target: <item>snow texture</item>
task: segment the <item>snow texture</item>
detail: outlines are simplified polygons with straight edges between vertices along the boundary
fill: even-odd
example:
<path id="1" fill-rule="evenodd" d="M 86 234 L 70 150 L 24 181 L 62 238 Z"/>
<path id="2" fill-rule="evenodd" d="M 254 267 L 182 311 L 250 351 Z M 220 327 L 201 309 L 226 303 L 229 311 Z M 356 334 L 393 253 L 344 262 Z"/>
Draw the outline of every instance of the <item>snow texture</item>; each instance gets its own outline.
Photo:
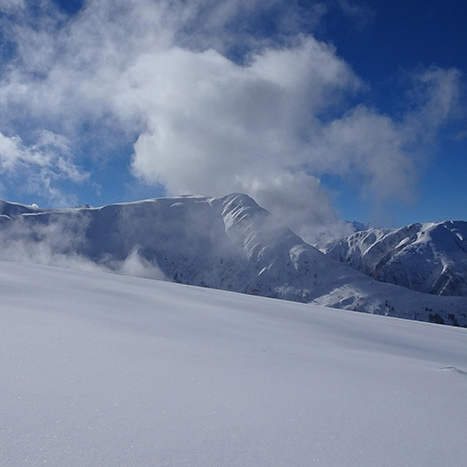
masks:
<path id="1" fill-rule="evenodd" d="M 208 467 L 337 466 L 422 467 L 437 466 L 464 467 L 467 456 L 467 421 L 466 417 L 467 383 L 466 329 L 323 308 L 316 306 L 126 276 L 2 262 L 0 266 L 0 363 L 2 370 L 0 390 L 0 465 L 5 466 L 36 465 L 71 466 L 173 466 Z"/>

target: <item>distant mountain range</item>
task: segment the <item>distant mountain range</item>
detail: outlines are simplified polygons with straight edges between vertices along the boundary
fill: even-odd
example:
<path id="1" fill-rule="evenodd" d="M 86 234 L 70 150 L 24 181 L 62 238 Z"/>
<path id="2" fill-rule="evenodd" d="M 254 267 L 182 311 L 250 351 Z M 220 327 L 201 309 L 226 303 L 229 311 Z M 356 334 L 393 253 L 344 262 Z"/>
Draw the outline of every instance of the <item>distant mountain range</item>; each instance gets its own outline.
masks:
<path id="1" fill-rule="evenodd" d="M 321 250 L 330 257 L 338 261 L 348 264 L 354 268 L 378 280 L 403 286 L 413 290 L 437 295 L 454 296 L 467 296 L 467 222 L 457 221 L 447 221 L 438 223 L 414 224 L 398 229 L 368 229 L 321 246 Z"/>
<path id="2" fill-rule="evenodd" d="M 221 198 L 199 196 L 153 199 L 132 203 L 117 204 L 96 208 L 86 206 L 66 209 L 46 210 L 36 207 L 4 202 L 0 202 L 0 256 L 5 259 L 82 268 L 104 268 L 111 271 L 169 280 L 181 283 L 304 302 L 310 302 L 332 307 L 412 319 L 467 326 L 467 297 L 444 297 L 413 291 L 403 287 L 377 281 L 347 265 L 336 261 L 305 242 L 246 194 L 232 194 Z"/>

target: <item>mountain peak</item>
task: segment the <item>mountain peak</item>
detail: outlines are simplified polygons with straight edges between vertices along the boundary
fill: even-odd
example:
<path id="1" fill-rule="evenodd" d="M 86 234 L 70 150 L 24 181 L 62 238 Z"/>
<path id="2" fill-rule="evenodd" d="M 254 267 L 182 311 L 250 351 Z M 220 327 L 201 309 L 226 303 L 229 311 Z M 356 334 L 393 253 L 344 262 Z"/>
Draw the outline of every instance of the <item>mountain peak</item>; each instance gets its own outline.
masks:
<path id="1" fill-rule="evenodd" d="M 328 243 L 322 250 L 332 258 L 350 265 L 356 269 L 382 281 L 389 282 L 422 292 L 439 295 L 450 295 L 467 296 L 467 222 L 459 221 L 443 221 L 435 223 L 413 224 L 397 229 L 371 229 Z"/>
<path id="2" fill-rule="evenodd" d="M 182 283 L 305 302 L 311 302 L 344 309 L 423 320 L 433 320 L 467 325 L 467 299 L 460 297 L 443 298 L 419 293 L 389 284 L 380 283 L 346 265 L 336 262 L 305 242 L 246 194 L 234 193 L 218 198 L 192 195 L 116 204 L 95 208 L 44 210 L 3 202 L 1 213 L 15 213 L 13 217 L 0 218 L 0 256 L 7 259 L 89 269 L 96 268 L 115 272 L 169 280 Z M 384 236 L 388 237 L 388 232 L 366 231 L 355 233 L 353 242 L 373 248 L 375 242 Z M 406 229 L 404 234 L 389 236 L 397 246 L 410 232 L 412 236 L 419 231 L 413 226 Z M 457 232 L 455 241 L 462 242 L 465 237 L 460 224 L 449 224 L 451 232 Z M 430 226 L 431 237 L 443 234 Z"/>

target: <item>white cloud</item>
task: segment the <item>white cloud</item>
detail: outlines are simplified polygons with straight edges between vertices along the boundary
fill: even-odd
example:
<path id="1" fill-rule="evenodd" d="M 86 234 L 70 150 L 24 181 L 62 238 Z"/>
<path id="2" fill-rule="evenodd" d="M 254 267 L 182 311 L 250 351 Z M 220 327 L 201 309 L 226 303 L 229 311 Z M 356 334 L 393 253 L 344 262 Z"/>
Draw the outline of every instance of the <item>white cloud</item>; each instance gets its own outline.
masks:
<path id="1" fill-rule="evenodd" d="M 322 187 L 319 179 L 302 171 L 293 172 L 289 171 L 282 171 L 268 177 L 261 176 L 250 180 L 249 187 L 251 192 L 255 199 L 260 200 L 262 205 L 268 207 L 280 220 L 286 220 L 289 226 L 304 239 L 313 242 L 323 241 L 335 237 L 349 235 L 353 233 L 350 225 L 340 220 L 336 214 L 332 206 L 329 192 Z"/>
<path id="2" fill-rule="evenodd" d="M 419 138 L 430 138 L 436 135 L 432 130 L 440 127 L 448 120 L 455 115 L 461 110 L 459 105 L 460 95 L 460 84 L 462 76 L 459 70 L 455 68 L 448 69 L 444 69 L 437 67 L 432 67 L 418 71 L 410 75 L 412 85 L 408 96 L 412 106 L 411 111 L 407 113 L 404 124 L 413 132 L 415 130 L 415 136 Z"/>
<path id="3" fill-rule="evenodd" d="M 354 176 L 363 197 L 370 197 L 379 203 L 391 199 L 410 201 L 416 181 L 416 172 L 411 153 L 406 151 L 405 127 L 401 126 L 390 118 L 364 106 L 359 106 L 340 118 L 335 120 L 324 126 L 322 132 L 313 143 L 312 151 L 313 155 L 312 165 L 318 173 L 330 173 L 339 175 L 345 178 Z"/>
<path id="4" fill-rule="evenodd" d="M 354 28 L 360 29 L 364 27 L 369 23 L 374 20 L 375 12 L 373 8 L 367 3 L 357 2 L 349 0 L 336 0 L 337 5 L 341 12 L 352 19 Z"/>
<path id="5" fill-rule="evenodd" d="M 0 12 L 9 13 L 14 13 L 25 9 L 25 0 L 2 0 L 0 4 Z"/>
<path id="6" fill-rule="evenodd" d="M 148 183 L 162 183 L 169 193 L 197 193 L 220 195 L 234 191 L 246 191 L 309 239 L 316 223 L 332 225 L 336 220 L 329 195 L 318 180 L 324 174 L 335 174 L 360 186 L 361 196 L 382 204 L 389 200 L 411 200 L 417 176 L 416 166 L 425 142 L 433 138 L 453 111 L 461 77 L 457 70 L 428 69 L 416 74 L 411 109 L 396 120 L 365 105 L 350 105 L 365 85 L 330 46 L 297 32 L 300 23 L 295 2 L 286 3 L 275 0 L 231 0 L 157 1 L 89 0 L 79 15 L 66 20 L 46 0 L 42 1 L 48 19 L 25 17 L 8 31 L 9 38 L 18 44 L 18 58 L 7 68 L 0 83 L 0 123 L 12 134 L 21 134 L 14 125 L 26 114 L 29 127 L 46 128 L 53 133 L 65 135 L 73 148 L 79 150 L 85 124 L 104 148 L 135 140 L 132 172 Z M 40 182 L 54 196 L 51 182 L 58 176 L 78 183 L 85 177 L 67 148 L 56 142 L 25 147 L 19 138 L 4 138 L 10 154 L 1 159 L 7 174 L 9 164 L 24 164 L 32 175 L 30 185 Z M 281 19 L 275 40 L 248 33 L 247 28 L 231 28 L 239 16 L 255 18 L 272 11 Z M 335 2 L 349 14 L 363 15 L 363 9 L 348 1 Z M 246 50 L 245 56 L 236 61 L 227 55 L 238 41 Z M 325 5 L 312 11 L 315 18 L 320 18 L 326 11 Z"/>
<path id="7" fill-rule="evenodd" d="M 218 195 L 229 184 L 232 188 L 244 186 L 248 178 L 260 176 L 267 172 L 303 163 L 303 153 L 316 128 L 315 115 L 328 109 L 336 94 L 348 87 L 356 86 L 358 81 L 346 65 L 331 54 L 325 46 L 310 38 L 294 49 L 272 50 L 256 57 L 250 67 L 237 66 L 213 50 L 196 54 L 179 49 L 172 49 L 161 56 L 146 57 L 129 71 L 130 76 L 139 76 L 138 92 L 125 97 L 123 108 L 137 108 L 147 117 L 149 130 L 142 134 L 135 146 L 134 167 L 136 172 L 149 181 L 163 181 L 172 192 L 205 188 Z M 184 73 L 189 68 L 190 74 Z"/>
<path id="8" fill-rule="evenodd" d="M 69 200 L 56 188 L 55 183 L 61 180 L 69 180 L 75 183 L 80 183 L 86 180 L 89 174 L 80 169 L 74 162 L 67 140 L 62 136 L 43 130 L 39 134 L 36 142 L 29 146 L 24 145 L 19 135 L 9 137 L 0 132 L 0 174 L 6 178 L 12 183 L 20 182 L 21 189 L 27 192 L 48 196 L 58 202 L 65 202 Z"/>

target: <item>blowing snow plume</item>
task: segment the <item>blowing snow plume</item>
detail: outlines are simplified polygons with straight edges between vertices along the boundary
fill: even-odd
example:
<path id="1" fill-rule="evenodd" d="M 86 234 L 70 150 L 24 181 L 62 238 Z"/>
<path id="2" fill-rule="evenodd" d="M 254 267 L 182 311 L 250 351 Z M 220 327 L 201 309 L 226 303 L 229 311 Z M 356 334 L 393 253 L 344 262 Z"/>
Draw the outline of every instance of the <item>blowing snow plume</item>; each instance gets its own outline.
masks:
<path id="1" fill-rule="evenodd" d="M 18 181 L 18 168 L 22 169 L 25 190 L 57 203 L 72 202 L 77 184 L 85 184 L 92 191 L 100 190 L 97 172 L 90 176 L 85 168 L 91 163 L 112 167 L 126 173 L 129 166 L 134 177 L 165 194 L 204 193 L 219 197 L 227 192 L 247 192 L 309 242 L 320 236 L 338 236 L 351 233 L 335 212 L 330 192 L 322 183 L 323 176 L 331 175 L 356 187 L 361 196 L 380 209 L 387 201 L 408 201 L 413 198 L 419 169 L 440 128 L 453 115 L 461 76 L 457 69 L 426 68 L 412 74 L 412 97 L 404 112 L 394 119 L 366 101 L 367 85 L 338 54 L 334 47 L 316 39 L 312 34 L 331 8 L 340 8 L 343 14 L 362 17 L 362 11 L 350 2 L 319 4 L 304 11 L 298 2 L 226 0 L 166 1 L 87 0 L 78 12 L 68 15 L 49 0 L 45 0 L 32 7 L 26 2 L 8 2 L 0 7 L 2 32 L 9 45 L 7 61 L 0 76 L 0 168 L 5 192 Z M 274 34 L 266 35 L 257 24 L 266 20 Z M 131 160 L 121 153 L 120 147 L 132 148 Z M 54 146 L 40 144 L 44 133 Z"/>
<path id="2" fill-rule="evenodd" d="M 106 253 L 102 252 L 102 247 L 98 254 L 93 253 L 100 247 L 93 245 L 88 237 L 88 233 L 93 222 L 93 216 L 85 209 L 72 209 L 57 211 L 45 211 L 35 207 L 29 207 L 16 204 L 1 202 L 0 229 L 0 255 L 1 259 L 17 262 L 41 264 L 80 270 L 112 272 L 116 273 L 162 280 L 166 279 L 157 266 L 156 262 L 150 263 L 140 255 L 137 243 L 123 253 L 112 252 Z M 110 235 L 108 230 L 105 235 Z"/>

